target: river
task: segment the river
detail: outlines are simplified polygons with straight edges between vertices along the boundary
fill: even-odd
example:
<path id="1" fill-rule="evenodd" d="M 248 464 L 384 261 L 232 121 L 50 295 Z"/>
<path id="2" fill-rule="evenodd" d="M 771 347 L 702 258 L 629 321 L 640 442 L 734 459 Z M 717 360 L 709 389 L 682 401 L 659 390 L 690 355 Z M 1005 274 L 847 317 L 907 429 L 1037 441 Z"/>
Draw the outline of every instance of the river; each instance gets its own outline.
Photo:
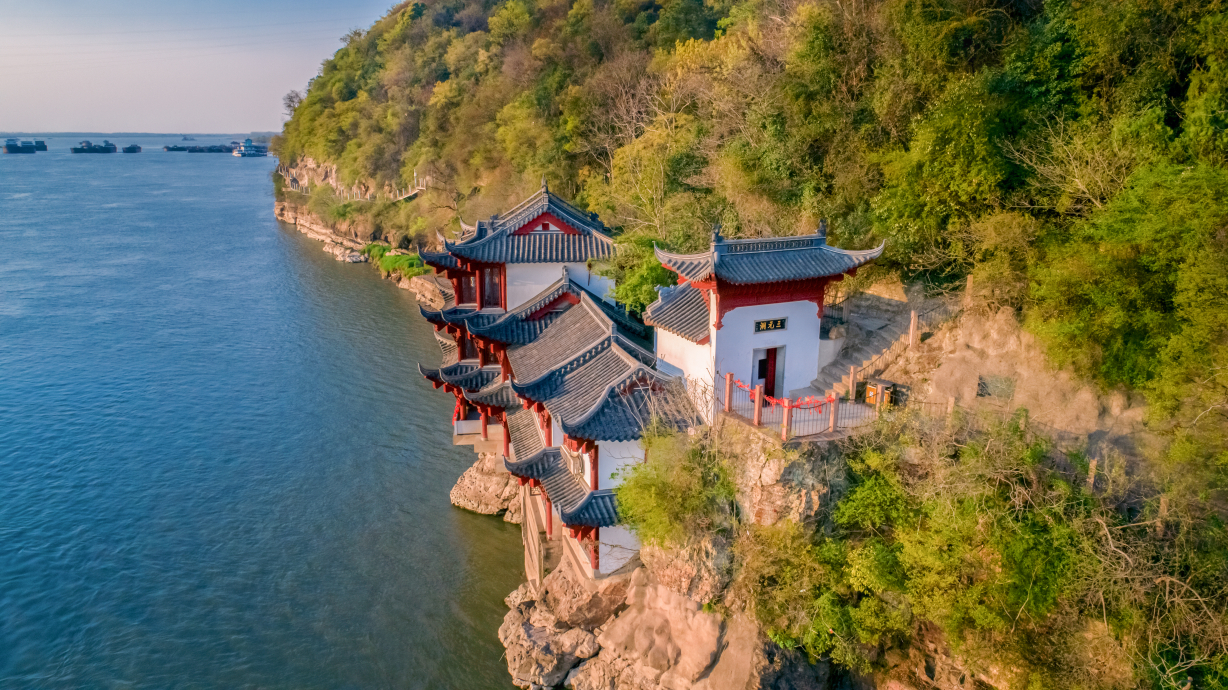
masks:
<path id="1" fill-rule="evenodd" d="M 475 456 L 450 444 L 451 397 L 435 391 L 416 373 L 416 361 L 438 362 L 439 350 L 410 293 L 382 280 L 369 266 L 337 263 L 316 243 L 274 220 L 270 177 L 276 159 L 162 152 L 175 137 L 108 137 L 118 144 L 141 143 L 143 154 L 72 155 L 75 139 L 53 138 L 46 153 L 0 157 L 0 688 L 511 688 L 496 632 L 505 610 L 501 599 L 523 580 L 519 528 L 451 507 L 447 491 Z"/>

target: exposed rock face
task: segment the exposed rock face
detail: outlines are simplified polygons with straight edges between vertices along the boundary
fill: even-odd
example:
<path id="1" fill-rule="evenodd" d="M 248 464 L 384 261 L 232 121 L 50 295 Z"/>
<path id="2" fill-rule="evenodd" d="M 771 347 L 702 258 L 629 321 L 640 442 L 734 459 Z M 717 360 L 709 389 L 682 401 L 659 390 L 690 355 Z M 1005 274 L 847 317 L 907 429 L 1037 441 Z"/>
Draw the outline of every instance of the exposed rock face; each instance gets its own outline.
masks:
<path id="1" fill-rule="evenodd" d="M 599 647 L 592 628 L 608 620 L 623 605 L 629 577 L 615 577 L 596 583 L 574 576 L 569 565 L 565 564 L 551 573 L 542 583 L 543 592 L 535 598 L 527 582 L 504 599 L 510 609 L 499 630 L 499 638 L 506 648 L 509 671 L 515 684 L 521 687 L 556 687 L 576 664 L 597 654 Z"/>
<path id="2" fill-rule="evenodd" d="M 420 275 L 411 279 L 401 278 L 398 283 L 399 287 L 413 291 L 419 301 L 435 309 L 442 309 L 445 303 L 445 294 L 432 276 Z"/>
<path id="3" fill-rule="evenodd" d="M 478 460 L 462 474 L 450 493 L 450 499 L 453 505 L 482 514 L 493 515 L 503 514 L 506 521 L 519 524 L 520 518 L 519 484 L 514 476 L 507 472 L 502 463 L 502 456 L 497 453 L 478 453 Z"/>
<path id="4" fill-rule="evenodd" d="M 666 549 L 650 544 L 643 545 L 640 552 L 641 559 L 656 581 L 671 590 L 696 601 L 706 603 L 719 599 L 730 582 L 733 562 L 730 542 L 725 537 L 714 534 L 707 534 L 679 549 Z"/>
<path id="5" fill-rule="evenodd" d="M 777 439 L 738 420 L 726 418 L 721 431 L 721 447 L 740 460 L 734 469 L 738 500 L 743 519 L 765 525 L 771 525 L 786 519 L 804 523 L 813 522 L 834 500 L 845 480 L 843 463 L 839 461 L 838 450 L 833 443 L 810 443 L 783 447 Z"/>
<path id="6" fill-rule="evenodd" d="M 745 690 L 764 688 L 803 690 L 822 690 L 825 686 L 826 668 L 810 666 L 800 654 L 783 651 L 763 638 L 757 625 L 739 616 L 725 621 L 717 614 L 704 612 L 698 603 L 652 581 L 643 568 L 633 574 L 627 598 L 628 608 L 609 623 L 597 638 L 602 650 L 594 657 L 581 663 L 567 677 L 566 686 L 579 690 Z"/>
<path id="7" fill-rule="evenodd" d="M 630 579 L 625 577 L 609 578 L 597 582 L 575 577 L 569 567 L 560 567 L 549 574 L 543 581 L 544 595 L 543 599 L 553 612 L 560 624 L 569 627 L 576 627 L 591 631 L 607 621 L 625 605 Z"/>

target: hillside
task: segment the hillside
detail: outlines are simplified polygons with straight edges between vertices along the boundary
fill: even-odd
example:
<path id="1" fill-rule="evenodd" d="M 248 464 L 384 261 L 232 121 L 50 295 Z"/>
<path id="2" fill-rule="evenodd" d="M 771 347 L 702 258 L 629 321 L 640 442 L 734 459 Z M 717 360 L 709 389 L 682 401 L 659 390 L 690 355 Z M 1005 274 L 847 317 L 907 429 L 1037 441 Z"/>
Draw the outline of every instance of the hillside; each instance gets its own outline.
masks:
<path id="1" fill-rule="evenodd" d="M 1228 453 L 1228 5 L 1220 0 L 708 0 L 465 1 L 399 4 L 367 31 L 354 31 L 304 91 L 285 98 L 291 118 L 273 145 L 284 164 L 329 170 L 343 187 L 401 190 L 429 177 L 428 189 L 413 202 L 345 201 L 327 184 L 281 195 L 327 221 L 361 224 L 372 237 L 419 245 L 516 202 L 544 180 L 613 227 L 622 250 L 607 271 L 618 279 L 617 299 L 641 311 L 674 276 L 650 258 L 653 242 L 683 252 L 705 247 L 714 224 L 730 237 L 802 234 L 828 218 L 833 244 L 856 249 L 887 242 L 884 258 L 864 282 L 891 272 L 936 292 L 971 286 L 969 301 L 985 314 L 1012 313 L 1058 367 L 1071 370 L 1102 393 L 1146 399 L 1149 431 L 1164 441 L 1140 471 L 1148 492 L 1079 513 L 1058 476 L 1011 464 L 1011 482 L 1031 483 L 1027 523 L 1109 530 L 1112 513 L 1126 526 L 1164 519 L 1170 526 L 1127 551 L 1156 562 L 1128 570 L 1201 585 L 1219 626 L 1224 624 L 1224 476 Z M 1198 637 L 1183 619 L 1147 645 L 1127 639 L 1151 589 L 1102 619 L 1125 649 L 1142 649 L 1131 661 L 1138 684 L 1178 688 L 1187 671 L 1205 687 L 1227 687 L 1228 642 Z M 842 527 L 860 544 L 906 544 L 903 516 L 930 510 L 930 479 L 910 476 L 900 445 L 856 448 L 861 479 L 882 482 L 903 508 L 882 520 L 850 518 Z M 1056 607 L 1075 606 L 1055 583 L 1046 602 L 1001 596 L 1043 621 Z M 827 655 L 833 647 L 800 640 L 806 624 L 791 611 L 778 639 Z M 977 620 L 972 612 L 955 627 L 1017 627 L 1019 617 Z M 1043 649 L 1054 629 L 1035 623 L 1025 648 Z M 969 506 L 984 500 L 980 488 L 960 485 Z M 995 497 L 1002 515 L 1018 496 Z M 961 513 L 959 529 L 974 530 L 973 520 Z M 850 668 L 874 661 L 849 657 Z"/>

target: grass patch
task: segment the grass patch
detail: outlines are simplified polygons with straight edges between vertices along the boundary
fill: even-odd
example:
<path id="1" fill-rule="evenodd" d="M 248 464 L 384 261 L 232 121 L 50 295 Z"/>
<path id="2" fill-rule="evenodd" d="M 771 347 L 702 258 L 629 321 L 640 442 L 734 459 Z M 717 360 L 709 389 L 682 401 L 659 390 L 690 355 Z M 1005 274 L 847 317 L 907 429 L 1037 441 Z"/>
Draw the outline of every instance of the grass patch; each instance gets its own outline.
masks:
<path id="1" fill-rule="evenodd" d="M 398 274 L 404 277 L 412 277 L 429 272 L 419 255 L 413 254 L 390 254 L 391 249 L 387 245 L 372 243 L 363 248 L 362 253 L 368 256 L 385 277 L 394 274 Z"/>

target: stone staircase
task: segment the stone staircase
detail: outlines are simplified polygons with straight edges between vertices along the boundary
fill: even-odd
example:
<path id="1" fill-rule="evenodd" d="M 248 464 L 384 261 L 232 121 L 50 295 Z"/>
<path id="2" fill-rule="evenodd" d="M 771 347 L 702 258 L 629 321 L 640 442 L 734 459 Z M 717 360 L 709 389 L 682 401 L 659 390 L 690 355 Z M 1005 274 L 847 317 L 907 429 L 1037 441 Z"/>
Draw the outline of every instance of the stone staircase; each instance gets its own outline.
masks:
<path id="1" fill-rule="evenodd" d="M 831 394 L 839 398 L 850 391 L 850 369 L 855 366 L 859 373 L 858 380 L 864 380 L 867 374 L 876 372 L 861 373 L 863 369 L 902 338 L 907 338 L 909 330 L 909 314 L 906 313 L 891 320 L 873 317 L 855 317 L 850 320 L 858 325 L 864 334 L 854 342 L 846 342 L 846 348 L 836 360 L 823 368 L 812 382 L 810 387 L 825 396 Z"/>

